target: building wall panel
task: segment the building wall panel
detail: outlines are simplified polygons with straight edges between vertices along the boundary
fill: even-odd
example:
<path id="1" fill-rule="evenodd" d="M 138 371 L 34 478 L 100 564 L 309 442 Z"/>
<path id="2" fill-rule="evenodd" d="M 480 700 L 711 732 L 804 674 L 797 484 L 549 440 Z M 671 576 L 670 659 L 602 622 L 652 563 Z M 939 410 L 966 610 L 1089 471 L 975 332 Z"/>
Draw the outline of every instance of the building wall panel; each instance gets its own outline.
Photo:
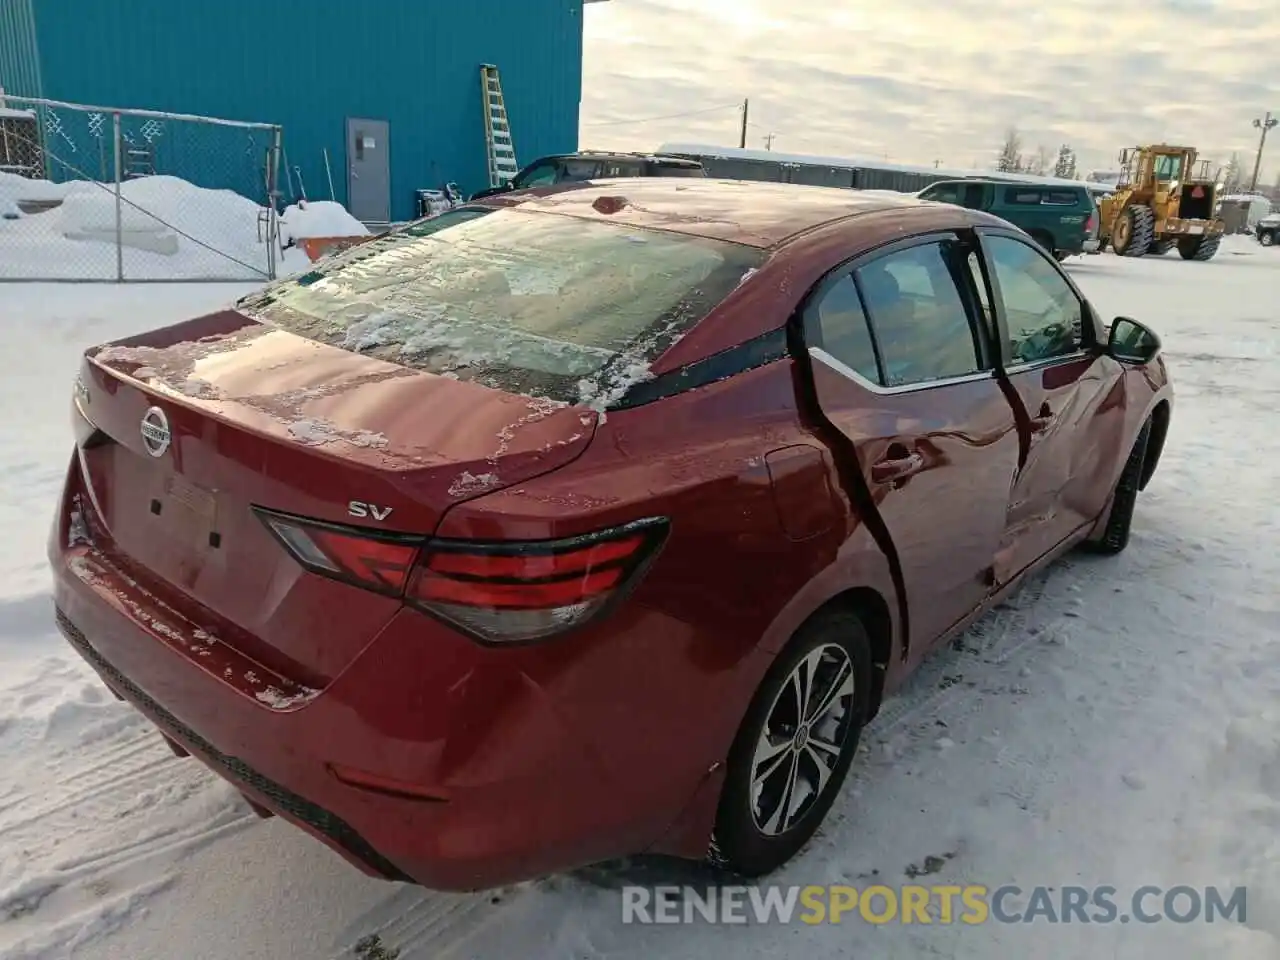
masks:
<path id="1" fill-rule="evenodd" d="M 328 149 L 337 200 L 346 199 L 345 119 L 349 116 L 386 120 L 390 125 L 392 216 L 400 220 L 413 215 L 415 190 L 456 180 L 467 193 L 486 185 L 479 67 L 486 62 L 499 66 L 519 163 L 541 154 L 576 149 L 582 66 L 582 0 L 474 0 L 461 4 L 439 0 L 312 0 L 307 5 L 263 4 L 254 0 L 220 0 L 216 3 L 175 3 L 170 0 L 0 0 L 0 8 L 35 3 L 44 96 L 71 101 L 197 114 L 281 124 L 290 168 L 297 167 L 310 198 L 329 198 L 323 151 Z M 224 132 L 186 134 L 189 177 L 212 187 L 226 166 L 246 166 L 236 152 L 256 154 L 262 145 L 246 135 L 242 144 Z"/>

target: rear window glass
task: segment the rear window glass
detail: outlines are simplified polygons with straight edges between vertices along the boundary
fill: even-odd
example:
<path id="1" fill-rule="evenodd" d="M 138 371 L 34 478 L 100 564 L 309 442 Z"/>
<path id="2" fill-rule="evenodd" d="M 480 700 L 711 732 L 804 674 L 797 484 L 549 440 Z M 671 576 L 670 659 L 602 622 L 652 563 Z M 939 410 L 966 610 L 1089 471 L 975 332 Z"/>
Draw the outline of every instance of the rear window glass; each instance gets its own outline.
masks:
<path id="1" fill-rule="evenodd" d="M 322 262 L 311 273 L 276 284 L 240 302 L 240 309 L 256 319 L 330 345 L 515 393 L 601 407 L 621 396 L 629 385 L 644 378 L 650 363 L 687 332 L 764 260 L 764 251 L 737 244 L 544 213 L 500 210 L 477 217 L 474 210 L 454 212 L 362 244 Z"/>
<path id="2" fill-rule="evenodd" d="M 1045 195 L 1044 203 L 1048 204 L 1059 205 L 1074 206 L 1080 202 L 1080 194 L 1070 191 L 1051 191 Z"/>
<path id="3" fill-rule="evenodd" d="M 1042 192 L 1034 190 L 1011 190 L 1006 193 L 1007 203 L 1019 205 L 1036 205 L 1041 204 Z"/>
<path id="4" fill-rule="evenodd" d="M 558 182 L 579 182 L 589 180 L 598 176 L 600 164 L 595 160 L 587 160 L 570 159 L 562 161 Z"/>
<path id="5" fill-rule="evenodd" d="M 689 177 L 704 178 L 706 175 L 704 169 L 699 166 L 677 166 L 661 164 L 654 167 L 654 174 L 659 176 L 668 177 Z"/>

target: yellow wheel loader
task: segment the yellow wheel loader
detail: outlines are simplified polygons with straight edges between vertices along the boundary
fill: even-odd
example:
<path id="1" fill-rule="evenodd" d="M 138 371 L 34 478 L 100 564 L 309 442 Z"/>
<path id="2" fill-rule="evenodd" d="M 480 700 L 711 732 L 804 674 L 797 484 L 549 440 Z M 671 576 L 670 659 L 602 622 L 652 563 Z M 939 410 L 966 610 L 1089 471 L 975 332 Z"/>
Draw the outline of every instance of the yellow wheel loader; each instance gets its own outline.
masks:
<path id="1" fill-rule="evenodd" d="M 1125 149 L 1121 155 L 1123 171 L 1116 192 L 1099 202 L 1099 249 L 1109 246 L 1120 256 L 1162 255 L 1175 247 L 1184 260 L 1208 261 L 1217 253 L 1225 227 L 1224 222 L 1215 216 L 1217 185 L 1207 172 L 1208 161 L 1202 161 L 1200 175 L 1195 172 L 1197 152 L 1194 148 L 1161 144 Z"/>

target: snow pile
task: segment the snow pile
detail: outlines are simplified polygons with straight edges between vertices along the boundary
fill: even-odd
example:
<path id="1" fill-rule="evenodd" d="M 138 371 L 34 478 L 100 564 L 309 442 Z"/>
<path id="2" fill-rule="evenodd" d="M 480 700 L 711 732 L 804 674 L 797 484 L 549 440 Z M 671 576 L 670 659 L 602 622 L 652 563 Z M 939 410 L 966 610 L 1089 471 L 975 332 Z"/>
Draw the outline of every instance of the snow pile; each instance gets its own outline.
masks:
<path id="1" fill-rule="evenodd" d="M 352 237 L 369 235 L 369 230 L 351 215 L 341 204 L 331 201 L 302 201 L 286 208 L 280 219 L 281 240 L 286 244 L 309 238 Z"/>
<path id="2" fill-rule="evenodd" d="M 87 185 L 87 181 L 70 181 L 63 183 L 54 183 L 46 180 L 23 177 L 16 174 L 0 171 L 0 197 L 5 197 L 13 201 L 24 200 L 46 202 L 54 202 L 62 200 L 70 193 Z"/>
<path id="3" fill-rule="evenodd" d="M 266 277 L 268 259 L 263 206 L 232 191 L 206 189 L 171 176 L 151 176 L 127 181 L 121 187 L 121 220 L 124 236 L 124 271 L 127 279 L 221 279 Z M 55 208 L 8 222 L 0 232 L 0 277 L 21 278 L 113 279 L 116 275 L 116 201 L 114 185 L 81 180 L 57 184 L 0 174 L 0 197 L 15 205 L 19 200 L 62 201 Z M 289 251 L 276 262 L 282 274 L 304 269 L 309 262 L 302 252 Z"/>

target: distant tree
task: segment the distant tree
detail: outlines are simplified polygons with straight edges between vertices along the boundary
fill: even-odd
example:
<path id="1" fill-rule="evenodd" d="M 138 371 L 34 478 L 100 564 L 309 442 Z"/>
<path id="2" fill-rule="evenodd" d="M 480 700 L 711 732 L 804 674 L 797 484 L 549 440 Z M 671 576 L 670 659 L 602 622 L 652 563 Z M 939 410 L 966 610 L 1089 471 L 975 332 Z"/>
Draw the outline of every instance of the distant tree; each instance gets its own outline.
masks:
<path id="1" fill-rule="evenodd" d="M 1063 179 L 1077 179 L 1077 159 L 1074 151 L 1067 143 L 1060 146 L 1054 170 L 1054 176 Z"/>
<path id="2" fill-rule="evenodd" d="M 1041 176 L 1045 175 L 1049 170 L 1051 165 L 1051 153 L 1049 149 L 1043 145 L 1037 146 L 1036 151 L 1025 165 L 1028 172 L 1034 175 Z"/>
<path id="3" fill-rule="evenodd" d="M 997 170 L 1001 172 L 1017 172 L 1023 170 L 1024 164 L 1022 153 L 1022 139 L 1016 127 L 1010 127 L 1007 131 L 997 162 Z"/>
<path id="4" fill-rule="evenodd" d="M 1224 192 L 1228 194 L 1238 193 L 1241 188 L 1242 175 L 1241 168 L 1241 161 L 1238 152 L 1233 152 L 1227 163 L 1221 170 L 1218 180 L 1223 186 Z"/>

